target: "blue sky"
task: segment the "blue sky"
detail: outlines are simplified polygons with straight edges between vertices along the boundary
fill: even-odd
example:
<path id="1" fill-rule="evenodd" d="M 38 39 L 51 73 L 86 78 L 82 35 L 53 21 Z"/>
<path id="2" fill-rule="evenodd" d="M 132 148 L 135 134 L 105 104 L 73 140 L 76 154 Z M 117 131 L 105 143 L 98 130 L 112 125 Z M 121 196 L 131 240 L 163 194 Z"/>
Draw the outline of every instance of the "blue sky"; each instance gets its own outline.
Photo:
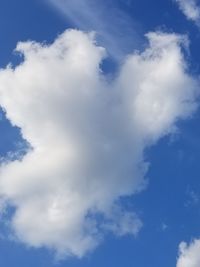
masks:
<path id="1" fill-rule="evenodd" d="M 200 58 L 199 50 L 200 34 L 200 3 L 196 1 L 176 0 L 151 1 L 143 0 L 111 0 L 107 1 L 75 0 L 28 0 L 0 0 L 0 96 L 1 116 L 0 127 L 1 131 L 0 148 L 1 163 L 0 172 L 0 209 L 1 213 L 0 264 L 5 267 L 20 266 L 121 267 L 196 267 L 200 266 L 200 259 L 198 255 L 200 248 L 200 193 L 199 182 L 200 168 L 199 164 L 200 148 L 199 138 L 200 134 L 199 88 Z M 97 33 L 95 37 L 87 33 L 92 31 Z"/>

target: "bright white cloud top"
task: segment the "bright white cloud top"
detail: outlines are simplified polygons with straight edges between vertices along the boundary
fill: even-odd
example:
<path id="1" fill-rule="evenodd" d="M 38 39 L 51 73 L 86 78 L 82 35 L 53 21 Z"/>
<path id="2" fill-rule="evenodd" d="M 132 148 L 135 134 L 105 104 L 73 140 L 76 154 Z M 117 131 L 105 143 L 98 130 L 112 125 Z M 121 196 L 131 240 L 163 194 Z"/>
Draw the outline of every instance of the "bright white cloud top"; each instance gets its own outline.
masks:
<path id="1" fill-rule="evenodd" d="M 177 264 L 177 267 L 199 267 L 200 265 L 200 252 L 199 254 L 200 248 L 200 240 L 195 240 L 189 245 L 188 245 L 184 242 L 181 243 L 179 249 L 179 253 L 180 253 Z"/>
<path id="2" fill-rule="evenodd" d="M 188 19 L 193 21 L 199 25 L 200 21 L 200 5 L 199 7 L 196 0 L 176 0 L 177 4 L 178 2 L 179 7 L 183 13 L 186 17 Z"/>
<path id="3" fill-rule="evenodd" d="M 189 117 L 196 107 L 197 80 L 188 74 L 187 66 L 182 49 L 188 40 L 183 36 L 157 32 L 148 34 L 149 45 L 143 53 L 138 53 L 128 56 L 114 81 L 108 81 L 101 70 L 101 63 L 105 56 L 105 50 L 96 44 L 93 35 L 74 30 L 67 30 L 50 45 L 28 42 L 18 44 L 17 50 L 24 55 L 24 60 L 17 68 L 8 67 L 0 70 L 0 104 L 6 112 L 7 117 L 13 125 L 20 127 L 23 138 L 29 142 L 32 147 L 22 159 L 13 161 L 5 160 L 0 169 L 0 197 L 16 208 L 11 221 L 11 226 L 17 238 L 30 246 L 39 247 L 43 246 L 54 249 L 58 254 L 82 256 L 97 246 L 107 231 L 111 231 L 119 235 L 131 234 L 136 235 L 143 224 L 135 213 L 123 209 L 119 203 L 119 198 L 131 195 L 141 190 L 145 186 L 144 176 L 148 168 L 143 156 L 144 150 L 166 134 L 174 131 L 176 120 Z"/>

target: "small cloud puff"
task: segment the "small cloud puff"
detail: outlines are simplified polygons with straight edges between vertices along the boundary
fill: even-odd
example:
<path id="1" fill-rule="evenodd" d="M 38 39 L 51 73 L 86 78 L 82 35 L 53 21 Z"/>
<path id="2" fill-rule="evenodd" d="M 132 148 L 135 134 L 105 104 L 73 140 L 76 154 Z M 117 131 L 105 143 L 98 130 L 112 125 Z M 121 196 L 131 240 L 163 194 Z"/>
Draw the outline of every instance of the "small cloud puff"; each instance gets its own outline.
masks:
<path id="1" fill-rule="evenodd" d="M 199 267 L 200 265 L 200 253 L 199 255 L 200 247 L 200 240 L 196 239 L 188 245 L 184 242 L 181 243 L 179 247 L 179 256 L 176 267 Z"/>
<path id="2" fill-rule="evenodd" d="M 181 10 L 188 20 L 190 20 L 194 22 L 199 26 L 200 26 L 200 7 L 198 5 L 196 0 L 174 0 L 178 3 L 180 10 Z"/>

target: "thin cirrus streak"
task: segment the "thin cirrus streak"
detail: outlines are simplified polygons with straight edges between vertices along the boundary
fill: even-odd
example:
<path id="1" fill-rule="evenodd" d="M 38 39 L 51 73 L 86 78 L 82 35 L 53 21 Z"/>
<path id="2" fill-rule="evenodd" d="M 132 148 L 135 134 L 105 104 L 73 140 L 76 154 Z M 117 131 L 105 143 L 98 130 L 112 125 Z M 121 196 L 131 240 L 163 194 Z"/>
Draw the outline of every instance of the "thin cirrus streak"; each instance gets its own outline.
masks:
<path id="1" fill-rule="evenodd" d="M 138 30 L 140 28 L 136 22 L 124 12 L 120 8 L 113 5 L 111 0 L 106 1 L 78 0 L 46 0 L 46 2 L 52 5 L 63 14 L 66 19 L 71 22 L 73 27 L 86 31 L 92 31 L 96 32 L 98 42 L 104 47 L 106 47 L 108 53 L 113 59 L 117 61 L 121 61 L 128 53 L 132 52 L 134 48 L 138 48 L 141 41 L 141 37 L 139 37 Z"/>

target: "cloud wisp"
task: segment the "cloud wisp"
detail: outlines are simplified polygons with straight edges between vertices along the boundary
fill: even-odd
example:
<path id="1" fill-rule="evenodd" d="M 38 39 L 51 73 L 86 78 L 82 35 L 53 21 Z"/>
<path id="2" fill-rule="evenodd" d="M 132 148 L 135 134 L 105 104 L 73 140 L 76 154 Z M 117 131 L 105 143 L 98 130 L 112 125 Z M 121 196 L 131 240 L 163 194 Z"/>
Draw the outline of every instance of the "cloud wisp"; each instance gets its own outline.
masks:
<path id="1" fill-rule="evenodd" d="M 200 7 L 197 2 L 196 0 L 175 0 L 179 6 L 180 10 L 181 10 L 188 20 L 190 20 L 194 22 L 199 26 L 200 26 Z"/>
<path id="2" fill-rule="evenodd" d="M 149 164 L 144 159 L 144 151 L 161 137 L 174 131 L 177 119 L 184 119 L 191 115 L 196 108 L 197 80 L 188 74 L 187 65 L 182 50 L 187 41 L 184 36 L 154 32 L 147 34 L 149 45 L 144 52 L 129 55 L 123 65 L 114 81 L 108 81 L 101 69 L 101 63 L 105 56 L 105 49 L 97 45 L 93 35 L 76 30 L 68 30 L 58 37 L 54 43 L 48 45 L 32 42 L 19 43 L 16 50 L 24 56 L 23 62 L 14 68 L 10 66 L 0 70 L 0 104 L 12 124 L 20 127 L 23 138 L 32 146 L 20 160 L 6 160 L 0 166 L 0 196 L 3 201 L 15 208 L 10 224 L 16 238 L 29 246 L 53 248 L 59 255 L 74 255 L 81 257 L 98 245 L 106 232 L 110 231 L 121 236 L 127 234 L 136 235 L 142 226 L 142 222 L 133 211 L 125 210 L 120 204 L 120 198 L 135 194 L 145 187 L 145 177 Z"/>
<path id="3" fill-rule="evenodd" d="M 128 53 L 132 52 L 134 48 L 138 48 L 141 42 L 141 38 L 137 32 L 139 27 L 135 21 L 131 18 L 119 7 L 117 7 L 117 2 L 114 6 L 112 0 L 106 0 L 101 1 L 95 0 L 44 0 L 49 4 L 56 8 L 66 18 L 72 23 L 72 26 L 84 31 L 95 31 L 97 34 L 98 42 L 106 48 L 108 53 L 113 59 L 117 61 L 121 61 Z"/>

